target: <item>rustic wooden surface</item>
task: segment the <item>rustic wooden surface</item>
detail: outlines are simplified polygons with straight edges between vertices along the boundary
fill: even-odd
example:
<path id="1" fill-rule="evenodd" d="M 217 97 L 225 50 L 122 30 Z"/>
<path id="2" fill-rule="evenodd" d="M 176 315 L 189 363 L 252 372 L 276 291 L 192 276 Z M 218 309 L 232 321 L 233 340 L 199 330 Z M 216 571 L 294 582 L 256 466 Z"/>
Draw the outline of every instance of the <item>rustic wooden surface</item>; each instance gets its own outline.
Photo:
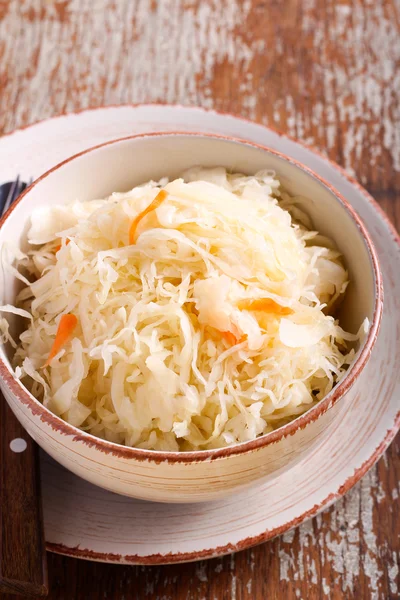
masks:
<path id="1" fill-rule="evenodd" d="M 357 177 L 379 202 L 399 229 L 400 223 L 400 0 L 0 0 L 0 134 L 49 116 L 99 105 L 148 102 L 194 104 L 239 114 L 280 129 L 318 147 Z M 398 437 L 384 457 L 357 486 L 333 507 L 296 530 L 256 548 L 226 558 L 186 565 L 148 568 L 101 565 L 49 555 L 50 599 L 174 600 L 333 599 L 395 599 L 400 597 L 400 513 L 399 509 L 400 441 Z"/>
<path id="2" fill-rule="evenodd" d="M 47 590 L 47 574 L 46 553 L 44 536 L 39 466 L 39 449 L 13 414 L 0 392 L 0 422 L 4 430 L 0 442 L 0 591 L 18 591 L 30 597 L 43 596 Z M 14 440 L 25 441 L 26 447 L 24 452 L 9 451 Z"/>

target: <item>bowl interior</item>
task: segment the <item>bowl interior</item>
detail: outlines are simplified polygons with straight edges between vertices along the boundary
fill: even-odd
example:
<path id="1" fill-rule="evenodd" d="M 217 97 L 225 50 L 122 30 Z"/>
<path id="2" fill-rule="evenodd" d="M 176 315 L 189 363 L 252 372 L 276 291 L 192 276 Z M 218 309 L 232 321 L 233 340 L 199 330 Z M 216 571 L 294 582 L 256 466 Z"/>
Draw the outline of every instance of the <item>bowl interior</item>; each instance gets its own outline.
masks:
<path id="1" fill-rule="evenodd" d="M 157 180 L 164 176 L 172 178 L 179 176 L 185 169 L 197 165 L 209 167 L 223 166 L 231 171 L 252 174 L 261 169 L 274 169 L 290 194 L 306 197 L 303 208 L 311 218 L 314 226 L 319 232 L 332 238 L 343 255 L 349 272 L 350 282 L 341 310 L 340 321 L 343 327 L 352 332 L 357 331 L 366 316 L 372 322 L 375 306 L 375 280 L 370 253 L 359 226 L 343 203 L 329 187 L 312 174 L 289 159 L 272 151 L 243 142 L 203 135 L 183 134 L 159 134 L 129 138 L 107 144 L 80 155 L 56 168 L 37 182 L 7 218 L 0 231 L 0 243 L 9 242 L 24 249 L 26 245 L 26 233 L 31 212 L 38 207 L 57 203 L 66 204 L 77 199 L 83 201 L 105 197 L 115 191 L 126 191 L 139 184 L 151 179 Z M 19 284 L 10 272 L 3 269 L 1 276 L 3 280 L 3 293 L 0 302 L 13 303 Z M 1 347 L 0 355 L 7 364 L 11 354 L 11 350 Z"/>

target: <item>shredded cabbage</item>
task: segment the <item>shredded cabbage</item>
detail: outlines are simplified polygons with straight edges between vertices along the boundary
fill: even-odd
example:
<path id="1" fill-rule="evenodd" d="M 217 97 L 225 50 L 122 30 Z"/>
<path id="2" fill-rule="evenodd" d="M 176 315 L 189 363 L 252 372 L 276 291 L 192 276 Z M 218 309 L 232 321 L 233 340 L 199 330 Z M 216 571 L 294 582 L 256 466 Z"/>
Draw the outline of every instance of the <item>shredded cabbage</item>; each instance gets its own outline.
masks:
<path id="1" fill-rule="evenodd" d="M 141 448 L 172 451 L 211 449 L 253 439 L 290 421 L 320 401 L 344 374 L 369 323 L 365 322 L 357 335 L 345 334 L 331 313 L 336 310 L 348 283 L 348 274 L 334 245 L 311 230 L 300 199 L 287 195 L 273 171 L 262 171 L 253 176 L 227 173 L 225 169 L 193 168 L 174 181 L 149 182 L 126 193 L 114 193 L 108 199 L 43 208 L 33 214 L 28 238 L 32 248 L 23 259 L 23 281 L 33 281 L 17 297 L 18 310 L 7 305 L 0 309 L 28 318 L 26 330 L 21 335 L 15 357 L 16 371 L 27 386 L 49 409 L 73 425 L 109 441 Z M 79 320 L 72 337 L 44 369 L 62 316 L 71 312 Z M 161 187 L 168 193 L 164 201 L 138 223 L 135 243 L 129 245 L 130 223 L 153 202 Z M 0 327 L 4 339 L 10 339 L 7 321 L 2 317 Z"/>

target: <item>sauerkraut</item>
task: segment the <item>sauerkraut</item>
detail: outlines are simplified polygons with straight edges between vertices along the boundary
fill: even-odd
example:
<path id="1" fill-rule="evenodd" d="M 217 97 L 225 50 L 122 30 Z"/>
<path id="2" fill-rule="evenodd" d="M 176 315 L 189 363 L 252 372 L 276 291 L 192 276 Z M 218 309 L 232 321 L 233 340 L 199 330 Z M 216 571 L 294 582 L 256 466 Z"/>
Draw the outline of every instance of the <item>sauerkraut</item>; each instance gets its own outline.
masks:
<path id="1" fill-rule="evenodd" d="M 331 241 L 314 232 L 304 209 L 304 199 L 287 195 L 273 171 L 260 171 L 254 176 L 227 173 L 225 169 L 193 168 L 174 181 L 147 182 L 126 193 L 114 193 L 107 199 L 41 208 L 33 213 L 28 234 L 31 249 L 24 255 L 18 250 L 18 271 L 10 265 L 26 284 L 16 301 L 19 308 L 3 305 L 2 336 L 13 344 L 8 328 L 7 311 L 26 317 L 27 327 L 15 345 L 15 370 L 29 390 L 57 415 L 73 425 L 109 441 L 140 448 L 170 451 L 188 451 L 217 448 L 253 439 L 287 423 L 319 402 L 343 376 L 368 325 L 366 321 L 357 335 L 344 332 L 334 315 L 349 282 L 340 254 Z"/>

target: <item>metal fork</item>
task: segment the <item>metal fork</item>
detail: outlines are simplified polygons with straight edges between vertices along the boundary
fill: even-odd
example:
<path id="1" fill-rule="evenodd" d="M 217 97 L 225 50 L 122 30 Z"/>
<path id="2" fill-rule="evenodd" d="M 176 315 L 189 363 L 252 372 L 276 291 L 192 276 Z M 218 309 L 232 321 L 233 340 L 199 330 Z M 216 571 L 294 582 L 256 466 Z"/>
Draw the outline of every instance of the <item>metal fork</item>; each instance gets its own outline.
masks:
<path id="1" fill-rule="evenodd" d="M 34 598 L 46 596 L 48 592 L 47 563 L 43 527 L 38 448 L 19 422 L 0 393 L 0 593 L 12 593 Z M 0 217 L 4 215 L 13 203 L 29 184 L 20 180 L 19 175 L 16 180 L 0 185 Z"/>
<path id="2" fill-rule="evenodd" d="M 0 216 L 3 216 L 11 205 L 17 198 L 26 188 L 32 182 L 26 183 L 21 181 L 19 176 L 13 181 L 5 183 L 0 186 Z"/>

